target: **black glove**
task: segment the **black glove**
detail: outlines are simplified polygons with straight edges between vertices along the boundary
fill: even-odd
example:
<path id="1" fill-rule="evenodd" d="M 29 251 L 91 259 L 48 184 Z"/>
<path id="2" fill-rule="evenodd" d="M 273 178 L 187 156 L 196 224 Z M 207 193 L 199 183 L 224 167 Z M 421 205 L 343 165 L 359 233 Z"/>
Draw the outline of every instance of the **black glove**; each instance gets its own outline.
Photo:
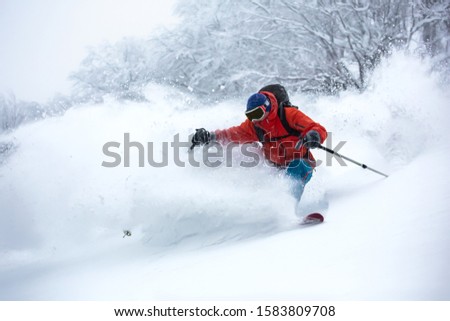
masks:
<path id="1" fill-rule="evenodd" d="M 201 129 L 196 129 L 196 132 L 192 138 L 191 142 L 192 142 L 193 145 L 207 144 L 210 143 L 211 139 L 211 133 L 203 128 L 199 128 Z"/>
<path id="2" fill-rule="evenodd" d="M 320 136 L 318 132 L 314 130 L 309 130 L 311 131 L 308 131 L 303 139 L 303 144 L 308 148 L 313 149 L 318 147 L 319 145 L 320 147 Z"/>

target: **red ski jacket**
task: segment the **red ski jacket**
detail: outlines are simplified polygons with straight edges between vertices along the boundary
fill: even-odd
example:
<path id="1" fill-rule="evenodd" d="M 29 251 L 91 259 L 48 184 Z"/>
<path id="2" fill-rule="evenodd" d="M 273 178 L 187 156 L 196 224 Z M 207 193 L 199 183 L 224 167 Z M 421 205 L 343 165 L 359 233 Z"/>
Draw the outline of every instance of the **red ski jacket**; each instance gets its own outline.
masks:
<path id="1" fill-rule="evenodd" d="M 313 130 L 319 132 L 321 144 L 326 139 L 327 133 L 324 127 L 314 121 L 302 112 L 295 108 L 285 108 L 285 114 L 288 125 L 300 133 L 300 137 L 296 136 L 290 136 L 284 127 L 278 115 L 278 104 L 274 95 L 269 92 L 260 92 L 270 98 L 271 108 L 269 114 L 264 120 L 257 122 L 252 122 L 248 119 L 241 124 L 224 130 L 215 130 L 216 140 L 220 143 L 225 144 L 231 142 L 243 144 L 260 141 L 257 134 L 254 126 L 257 126 L 265 131 L 265 138 L 263 142 L 263 152 L 266 158 L 278 166 L 287 166 L 293 159 L 303 158 L 307 159 L 314 168 L 315 166 L 315 161 L 308 148 L 303 146 L 297 151 L 294 146 L 303 138 L 308 131 Z"/>

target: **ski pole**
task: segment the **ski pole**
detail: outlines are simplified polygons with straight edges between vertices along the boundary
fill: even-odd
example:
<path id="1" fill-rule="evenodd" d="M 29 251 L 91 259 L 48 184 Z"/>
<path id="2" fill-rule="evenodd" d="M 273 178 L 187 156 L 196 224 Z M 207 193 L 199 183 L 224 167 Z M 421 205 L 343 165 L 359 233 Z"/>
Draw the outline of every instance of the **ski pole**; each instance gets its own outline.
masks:
<path id="1" fill-rule="evenodd" d="M 343 159 L 353 163 L 363 168 L 364 169 L 368 169 L 376 173 L 385 177 L 387 177 L 389 176 L 368 166 L 364 164 L 358 162 L 345 156 L 338 153 L 333 150 L 328 148 L 321 145 L 320 145 L 317 147 L 329 153 L 337 156 Z"/>

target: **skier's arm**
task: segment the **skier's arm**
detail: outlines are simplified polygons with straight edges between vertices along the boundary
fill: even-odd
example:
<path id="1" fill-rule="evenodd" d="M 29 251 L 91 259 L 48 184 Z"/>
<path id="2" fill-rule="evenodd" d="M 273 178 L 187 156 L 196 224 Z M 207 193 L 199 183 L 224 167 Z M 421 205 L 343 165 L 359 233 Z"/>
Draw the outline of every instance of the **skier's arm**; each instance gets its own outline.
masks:
<path id="1" fill-rule="evenodd" d="M 299 110 L 292 108 L 286 108 L 286 118 L 290 126 L 301 133 L 301 138 L 304 138 L 309 131 L 314 130 L 319 134 L 320 138 L 320 143 L 323 143 L 327 136 L 327 132 L 325 128 L 321 125 L 313 120 L 305 114 Z"/>
<path id="2" fill-rule="evenodd" d="M 258 139 L 252 123 L 248 119 L 241 124 L 241 125 L 222 130 L 217 130 L 214 132 L 216 141 L 220 143 L 225 144 L 231 142 L 243 144 L 258 141 Z"/>

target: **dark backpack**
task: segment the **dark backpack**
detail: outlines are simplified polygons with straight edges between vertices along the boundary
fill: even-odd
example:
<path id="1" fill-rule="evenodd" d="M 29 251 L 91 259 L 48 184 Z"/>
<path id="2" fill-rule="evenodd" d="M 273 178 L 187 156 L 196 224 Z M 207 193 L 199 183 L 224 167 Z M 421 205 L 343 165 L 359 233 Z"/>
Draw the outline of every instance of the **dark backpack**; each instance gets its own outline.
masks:
<path id="1" fill-rule="evenodd" d="M 301 133 L 290 126 L 286 119 L 285 112 L 285 108 L 294 108 L 298 109 L 298 107 L 291 104 L 285 87 L 279 84 L 272 84 L 264 87 L 259 90 L 259 93 L 263 91 L 272 93 L 275 97 L 277 101 L 278 105 L 278 116 L 284 128 L 288 133 L 288 135 L 277 137 L 270 137 L 270 141 L 276 141 L 291 136 L 295 136 L 300 137 Z M 263 129 L 254 125 L 255 130 L 257 135 L 260 142 L 265 142 L 265 133 Z"/>

